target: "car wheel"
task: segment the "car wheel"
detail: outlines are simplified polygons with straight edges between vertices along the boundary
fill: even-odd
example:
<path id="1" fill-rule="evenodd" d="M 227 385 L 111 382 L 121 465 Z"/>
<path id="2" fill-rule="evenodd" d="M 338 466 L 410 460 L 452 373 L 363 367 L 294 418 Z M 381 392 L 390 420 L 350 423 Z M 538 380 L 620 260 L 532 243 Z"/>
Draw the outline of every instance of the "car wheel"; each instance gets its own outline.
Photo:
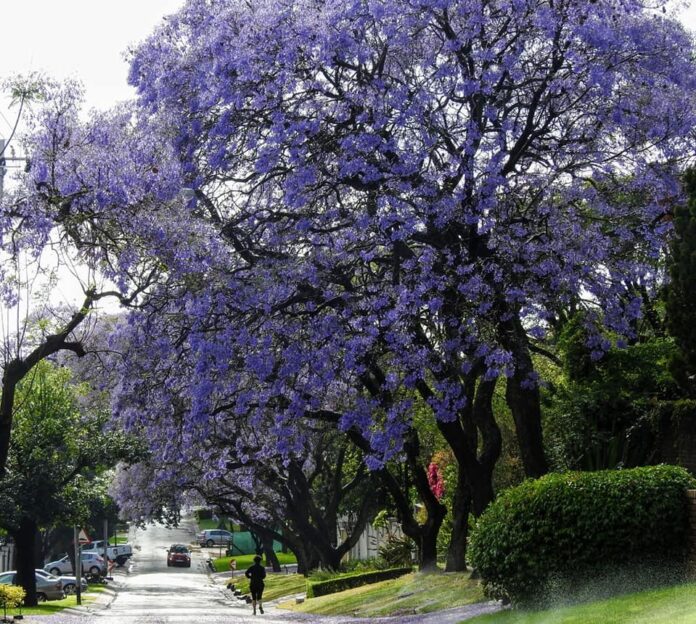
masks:
<path id="1" fill-rule="evenodd" d="M 38 603 L 39 602 L 45 602 L 47 601 L 47 597 L 45 593 L 39 592 L 36 595 Z"/>
<path id="2" fill-rule="evenodd" d="M 55 567 L 53 568 L 48 572 L 54 576 L 59 576 L 61 575 L 61 571 L 59 568 Z"/>
<path id="3" fill-rule="evenodd" d="M 167 567 L 171 567 L 172 563 L 171 565 L 171 562 L 167 561 Z"/>
<path id="4" fill-rule="evenodd" d="M 100 569 L 96 566 L 92 566 L 89 570 L 91 575 L 95 576 L 99 576 L 100 572 Z"/>
<path id="5" fill-rule="evenodd" d="M 206 543 L 206 546 L 210 548 L 214 546 L 214 540 L 210 539 L 208 539 Z"/>
<path id="6" fill-rule="evenodd" d="M 76 585 L 73 583 L 69 583 L 64 586 L 63 591 L 66 596 L 69 595 L 75 594 L 76 590 Z"/>
<path id="7" fill-rule="evenodd" d="M 128 558 L 124 556 L 118 556 L 115 561 L 118 566 L 121 567 L 126 563 Z"/>
<path id="8" fill-rule="evenodd" d="M 189 561 L 186 565 L 186 567 L 190 568 L 191 567 L 191 563 Z"/>

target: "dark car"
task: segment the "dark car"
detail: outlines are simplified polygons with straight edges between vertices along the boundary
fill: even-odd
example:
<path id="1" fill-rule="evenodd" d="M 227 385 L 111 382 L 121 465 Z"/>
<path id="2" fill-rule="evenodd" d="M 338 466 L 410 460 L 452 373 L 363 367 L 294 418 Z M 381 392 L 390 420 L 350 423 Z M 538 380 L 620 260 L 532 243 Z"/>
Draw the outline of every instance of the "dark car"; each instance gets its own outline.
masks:
<path id="1" fill-rule="evenodd" d="M 186 567 L 191 567 L 191 556 L 188 547 L 182 544 L 174 544 L 168 549 L 167 562 L 167 566 L 173 566 L 180 565 Z"/>

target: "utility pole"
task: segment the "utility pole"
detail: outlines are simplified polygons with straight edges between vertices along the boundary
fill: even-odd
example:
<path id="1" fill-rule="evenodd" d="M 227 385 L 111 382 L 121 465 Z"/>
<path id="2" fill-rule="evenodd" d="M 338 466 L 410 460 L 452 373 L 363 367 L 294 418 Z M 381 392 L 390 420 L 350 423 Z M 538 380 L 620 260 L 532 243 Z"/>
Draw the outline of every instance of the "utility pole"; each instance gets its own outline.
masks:
<path id="1" fill-rule="evenodd" d="M 4 154 L 6 146 L 5 139 L 0 139 L 0 198 L 2 198 L 4 191 L 4 179 L 6 171 L 6 160 Z"/>
<path id="2" fill-rule="evenodd" d="M 9 146 L 5 139 L 0 138 L 0 198 L 2 198 L 4 191 L 4 179 L 9 167 L 7 162 L 23 162 L 28 163 L 28 159 L 25 157 L 15 155 L 14 148 L 10 148 L 10 156 L 4 154 Z M 11 165 L 17 168 L 18 165 Z"/>

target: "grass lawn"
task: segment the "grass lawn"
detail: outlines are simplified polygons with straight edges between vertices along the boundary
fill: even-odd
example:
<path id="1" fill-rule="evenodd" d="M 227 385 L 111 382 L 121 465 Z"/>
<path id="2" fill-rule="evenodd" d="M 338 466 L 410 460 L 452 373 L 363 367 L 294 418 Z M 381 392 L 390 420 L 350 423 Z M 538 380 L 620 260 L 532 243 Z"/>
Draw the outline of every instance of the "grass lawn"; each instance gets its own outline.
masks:
<path id="1" fill-rule="evenodd" d="M 696 624 L 696 582 L 687 584 L 623 595 L 590 603 L 575 605 L 554 610 L 532 611 L 510 611 L 478 617 L 466 621 L 466 624 Z"/>
<path id="2" fill-rule="evenodd" d="M 69 607 L 73 607 L 77 606 L 77 600 L 75 595 L 71 595 L 61 600 L 55 600 L 42 603 L 35 607 L 23 607 L 21 610 L 21 615 L 51 615 Z M 97 588 L 93 587 L 88 588 L 88 592 L 82 595 L 82 605 L 92 602 L 97 598 L 96 594 L 104 590 L 101 586 Z M 20 614 L 21 609 L 8 609 L 7 614 L 12 616 Z M 0 618 L 2 614 L 2 609 L 0 609 Z"/>
<path id="3" fill-rule="evenodd" d="M 217 572 L 230 571 L 229 564 L 231 559 L 235 559 L 237 563 L 236 571 L 244 570 L 253 564 L 254 553 L 247 555 L 243 555 L 227 556 L 219 558 L 213 560 L 213 564 Z M 291 553 L 287 553 L 277 552 L 276 554 L 281 565 L 293 564 L 297 563 L 295 555 Z"/>
<path id="4" fill-rule="evenodd" d="M 284 574 L 268 574 L 265 581 L 265 588 L 263 596 L 264 600 L 268 601 L 295 594 L 304 593 L 306 590 L 306 579 L 303 575 L 297 574 Z M 231 579 L 237 589 L 241 590 L 245 594 L 249 592 L 249 581 L 241 573 Z"/>
<path id="5" fill-rule="evenodd" d="M 453 607 L 466 605 L 484 600 L 479 582 L 471 580 L 468 573 L 411 573 L 396 579 L 376 583 L 337 593 L 310 599 L 299 605 L 287 603 L 280 606 L 307 613 L 326 615 L 336 615 L 347 614 L 362 617 L 374 617 L 410 613 L 425 613 Z"/>

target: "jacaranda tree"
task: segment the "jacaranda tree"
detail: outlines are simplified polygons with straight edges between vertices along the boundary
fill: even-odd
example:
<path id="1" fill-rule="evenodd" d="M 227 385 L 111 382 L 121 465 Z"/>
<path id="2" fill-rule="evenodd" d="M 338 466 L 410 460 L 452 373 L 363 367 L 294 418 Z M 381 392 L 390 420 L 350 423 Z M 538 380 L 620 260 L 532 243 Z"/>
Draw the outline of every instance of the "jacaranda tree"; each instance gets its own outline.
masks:
<path id="1" fill-rule="evenodd" d="M 76 234 L 101 262 L 124 279 L 156 253 L 159 287 L 148 289 L 149 308 L 129 319 L 141 368 L 168 375 L 168 384 L 153 386 L 146 375 L 126 376 L 121 388 L 128 421 L 156 428 L 158 408 L 184 396 L 188 431 L 206 431 L 224 411 L 256 421 L 273 414 L 272 437 L 287 454 L 302 447 L 307 419 L 331 420 L 363 446 L 372 470 L 402 456 L 413 433 L 412 412 L 415 401 L 425 403 L 459 463 L 457 534 L 464 541 L 469 504 L 479 514 L 492 498 L 491 472 L 500 452 L 500 432 L 490 405 L 495 381 L 503 376 L 526 474 L 537 477 L 548 469 L 543 450 L 537 374 L 530 356 L 560 308 L 572 300 L 586 309 L 588 345 L 596 358 L 608 348 L 599 327 L 628 336 L 642 304 L 627 285 L 652 289 L 660 278 L 653 269 L 670 225 L 664 215 L 680 192 L 677 176 L 694 125 L 692 39 L 665 11 L 665 2 L 634 0 L 272 0 L 190 0 L 132 54 L 131 82 L 138 87 L 140 111 L 76 126 L 75 137 L 33 164 L 34 213 Z M 158 330 L 138 333 L 137 326 L 160 312 Z M 178 366 L 179 355 L 196 362 L 194 377 Z M 420 562 L 433 563 L 431 535 Z M 129 146 L 130 154 L 108 148 Z"/>

